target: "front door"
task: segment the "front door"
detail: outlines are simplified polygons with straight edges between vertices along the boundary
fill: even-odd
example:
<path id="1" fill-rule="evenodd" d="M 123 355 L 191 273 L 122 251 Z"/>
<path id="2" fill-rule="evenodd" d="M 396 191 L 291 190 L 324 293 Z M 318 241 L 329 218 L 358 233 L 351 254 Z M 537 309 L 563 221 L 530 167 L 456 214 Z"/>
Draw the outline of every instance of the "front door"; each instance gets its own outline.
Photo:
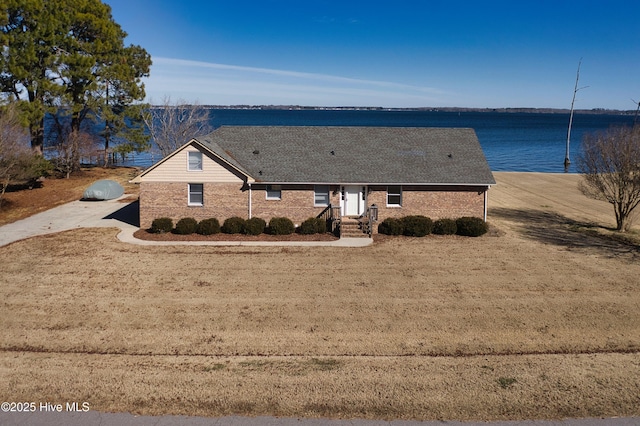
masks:
<path id="1" fill-rule="evenodd" d="M 364 204 L 363 197 L 362 186 L 348 186 L 348 185 L 344 187 L 343 216 L 359 216 L 363 211 Z"/>

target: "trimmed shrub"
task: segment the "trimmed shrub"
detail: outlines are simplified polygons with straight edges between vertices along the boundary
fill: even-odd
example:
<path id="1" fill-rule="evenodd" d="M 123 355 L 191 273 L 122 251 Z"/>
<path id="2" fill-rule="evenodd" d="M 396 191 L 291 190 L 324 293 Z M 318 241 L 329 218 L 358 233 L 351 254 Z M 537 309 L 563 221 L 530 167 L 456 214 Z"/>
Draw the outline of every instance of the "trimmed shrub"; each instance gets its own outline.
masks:
<path id="1" fill-rule="evenodd" d="M 264 232 L 266 225 L 266 221 L 261 218 L 257 217 L 253 217 L 245 221 L 243 232 L 244 234 L 253 235 L 259 235 Z"/>
<path id="2" fill-rule="evenodd" d="M 327 226 L 327 220 L 322 218 L 315 218 L 316 224 L 316 232 L 320 234 L 324 234 L 328 231 Z"/>
<path id="3" fill-rule="evenodd" d="M 177 234 L 186 235 L 192 234 L 196 232 L 198 226 L 198 222 L 193 218 L 181 218 L 176 224 L 175 229 L 172 231 Z"/>
<path id="4" fill-rule="evenodd" d="M 220 225 L 218 219 L 214 218 L 208 218 L 210 219 L 205 219 L 199 222 L 196 232 L 202 235 L 210 235 L 220 233 Z"/>
<path id="5" fill-rule="evenodd" d="M 488 226 L 486 222 L 480 218 L 476 217 L 462 217 L 456 220 L 457 232 L 458 235 L 474 237 L 480 236 L 484 234 L 488 231 Z"/>
<path id="6" fill-rule="evenodd" d="M 150 231 L 153 233 L 162 233 L 171 232 L 173 229 L 173 222 L 171 218 L 164 217 L 160 218 L 153 219 Z"/>
<path id="7" fill-rule="evenodd" d="M 433 234 L 442 235 L 454 235 L 457 231 L 457 227 L 455 219 L 443 218 L 435 221 L 433 225 L 433 231 L 432 229 Z"/>
<path id="8" fill-rule="evenodd" d="M 322 218 L 311 217 L 307 219 L 302 223 L 298 229 L 298 233 L 308 235 L 310 234 L 323 233 L 327 232 L 326 220 Z"/>
<path id="9" fill-rule="evenodd" d="M 242 233 L 244 229 L 245 225 L 245 219 L 238 217 L 230 217 L 225 220 L 221 228 L 221 232 L 228 234 L 235 234 Z"/>
<path id="10" fill-rule="evenodd" d="M 289 218 L 283 217 L 273 217 L 269 222 L 269 233 L 273 235 L 286 235 L 291 234 L 295 231 L 295 227 L 293 223 Z"/>
<path id="11" fill-rule="evenodd" d="M 404 225 L 402 220 L 395 218 L 385 218 L 378 226 L 378 233 L 389 235 L 402 235 L 404 231 Z"/>
<path id="12" fill-rule="evenodd" d="M 433 228 L 433 223 L 431 219 L 425 216 L 421 215 L 410 215 L 402 218 L 402 220 L 404 227 L 403 235 L 407 236 L 418 237 L 423 237 L 431 233 Z"/>

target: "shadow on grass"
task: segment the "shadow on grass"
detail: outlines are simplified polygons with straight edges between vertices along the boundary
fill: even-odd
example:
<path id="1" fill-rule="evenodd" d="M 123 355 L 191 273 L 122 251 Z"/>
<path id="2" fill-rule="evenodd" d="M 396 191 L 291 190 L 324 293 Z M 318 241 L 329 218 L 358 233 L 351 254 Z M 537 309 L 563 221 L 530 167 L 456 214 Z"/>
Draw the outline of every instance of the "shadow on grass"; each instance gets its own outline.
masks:
<path id="1" fill-rule="evenodd" d="M 104 219 L 114 219 L 133 226 L 139 227 L 139 201 L 135 201 L 128 204 L 126 204 L 120 209 L 114 212 L 103 218 Z"/>
<path id="2" fill-rule="evenodd" d="M 633 241 L 615 232 L 610 228 L 605 228 L 596 224 L 576 221 L 556 213 L 533 209 L 520 209 L 496 208 L 491 210 L 491 216 L 496 218 L 505 220 L 515 223 L 523 236 L 543 243 L 567 248 L 569 250 L 577 250 L 615 257 L 629 255 L 635 258 L 640 256 L 640 245 Z"/>

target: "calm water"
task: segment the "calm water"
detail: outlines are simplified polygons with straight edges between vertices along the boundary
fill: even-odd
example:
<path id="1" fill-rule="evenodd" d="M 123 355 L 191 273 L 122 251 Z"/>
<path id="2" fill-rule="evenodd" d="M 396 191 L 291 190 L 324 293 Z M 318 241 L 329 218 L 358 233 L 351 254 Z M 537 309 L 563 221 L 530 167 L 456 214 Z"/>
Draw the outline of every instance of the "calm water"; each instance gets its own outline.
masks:
<path id="1" fill-rule="evenodd" d="M 491 169 L 497 171 L 563 172 L 569 114 L 466 112 L 417 111 L 288 110 L 252 110 L 216 109 L 211 111 L 211 123 L 216 128 L 222 125 L 299 125 L 322 126 L 380 126 L 403 127 L 462 127 L 475 129 Z M 633 116 L 584 114 L 574 114 L 570 147 L 570 157 L 573 162 L 568 172 L 576 172 L 574 164 L 584 134 L 606 129 L 613 125 L 633 124 Z M 128 163 L 145 167 L 160 159 L 158 154 L 140 154 Z"/>

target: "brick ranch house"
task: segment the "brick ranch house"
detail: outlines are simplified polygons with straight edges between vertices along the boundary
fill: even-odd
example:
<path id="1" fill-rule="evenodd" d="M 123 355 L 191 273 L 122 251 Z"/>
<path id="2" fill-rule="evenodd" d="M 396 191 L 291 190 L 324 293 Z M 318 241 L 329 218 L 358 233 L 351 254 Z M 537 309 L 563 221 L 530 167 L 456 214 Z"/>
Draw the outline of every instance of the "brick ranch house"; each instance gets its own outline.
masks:
<path id="1" fill-rule="evenodd" d="M 486 219 L 488 190 L 495 181 L 473 129 L 451 128 L 423 128 L 280 126 L 224 126 L 206 136 L 193 139 L 131 181 L 140 184 L 140 227 L 149 228 L 154 218 L 169 217 L 175 221 L 184 217 L 192 217 L 198 220 L 214 217 L 222 223 L 226 218 L 237 216 L 245 218 L 260 217 L 268 221 L 273 217 L 289 217 L 297 226 L 307 218 L 332 213 L 335 218 L 364 216 L 376 205 L 378 223 L 386 218 L 420 214 L 435 219 L 474 216 Z"/>

